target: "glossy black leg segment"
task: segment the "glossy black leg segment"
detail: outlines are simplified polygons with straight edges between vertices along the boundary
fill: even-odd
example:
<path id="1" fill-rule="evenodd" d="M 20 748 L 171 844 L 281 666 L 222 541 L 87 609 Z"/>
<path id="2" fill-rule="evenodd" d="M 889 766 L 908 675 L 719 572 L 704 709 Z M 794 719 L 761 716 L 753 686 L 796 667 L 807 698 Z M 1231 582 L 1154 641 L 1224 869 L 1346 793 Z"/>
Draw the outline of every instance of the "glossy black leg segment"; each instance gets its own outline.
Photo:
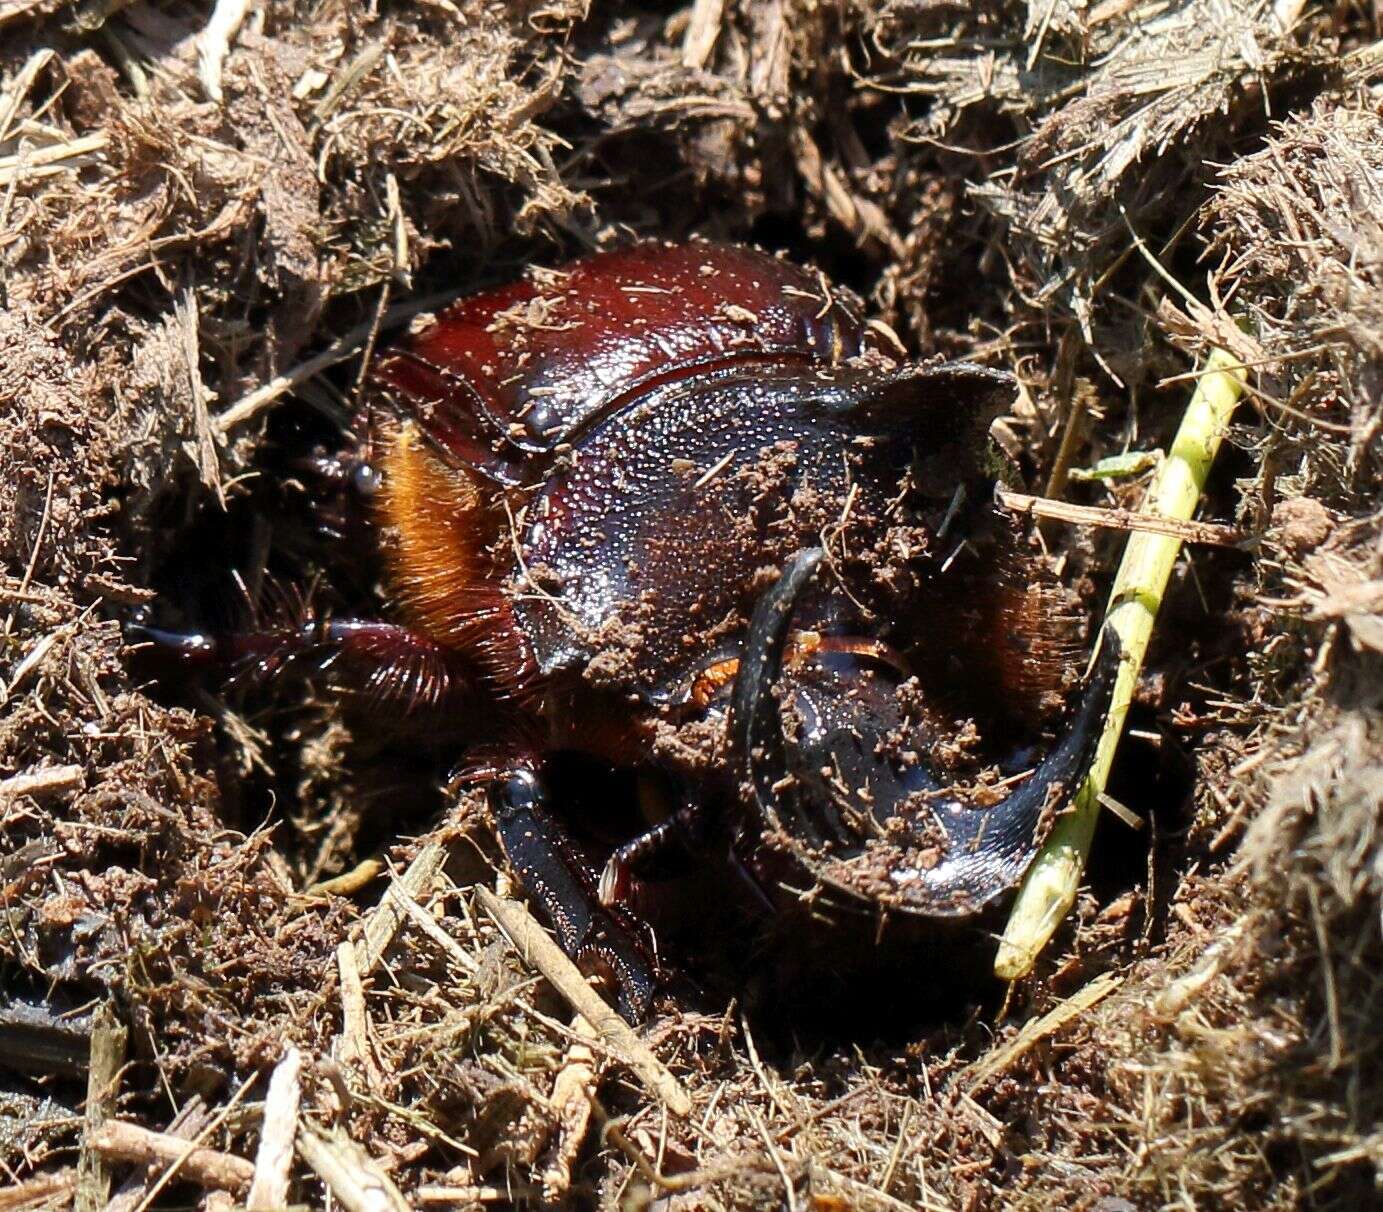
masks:
<path id="1" fill-rule="evenodd" d="M 532 767 L 517 767 L 492 783 L 489 799 L 500 839 L 510 863 L 528 895 L 539 904 L 549 920 L 564 951 L 588 974 L 601 976 L 613 986 L 620 1013 L 633 1022 L 645 1018 L 657 983 L 656 966 L 636 922 L 617 908 L 600 906 L 595 872 L 548 810 L 546 793 L 537 772 Z"/>
<path id="2" fill-rule="evenodd" d="M 684 874 L 695 857 L 705 851 L 710 840 L 711 824 L 708 811 L 700 804 L 686 803 L 663 820 L 619 847 L 608 860 L 599 880 L 599 894 L 602 905 L 627 904 L 636 880 L 661 880 Z"/>

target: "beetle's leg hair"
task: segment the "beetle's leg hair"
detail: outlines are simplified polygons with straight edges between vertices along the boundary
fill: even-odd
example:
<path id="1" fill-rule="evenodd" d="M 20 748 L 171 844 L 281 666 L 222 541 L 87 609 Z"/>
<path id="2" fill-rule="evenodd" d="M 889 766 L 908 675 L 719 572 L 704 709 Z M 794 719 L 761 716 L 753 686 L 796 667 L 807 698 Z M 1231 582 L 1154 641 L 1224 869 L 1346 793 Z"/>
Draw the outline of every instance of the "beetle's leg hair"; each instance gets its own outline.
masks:
<path id="1" fill-rule="evenodd" d="M 347 618 L 335 619 L 310 617 L 278 627 L 223 633 L 174 630 L 156 627 L 137 616 L 124 623 L 125 643 L 143 650 L 157 662 L 180 670 L 221 672 L 238 679 L 269 681 L 306 662 L 339 670 L 342 684 L 384 702 L 424 708 L 436 707 L 469 687 L 471 680 L 454 655 L 414 630 L 388 622 Z"/>

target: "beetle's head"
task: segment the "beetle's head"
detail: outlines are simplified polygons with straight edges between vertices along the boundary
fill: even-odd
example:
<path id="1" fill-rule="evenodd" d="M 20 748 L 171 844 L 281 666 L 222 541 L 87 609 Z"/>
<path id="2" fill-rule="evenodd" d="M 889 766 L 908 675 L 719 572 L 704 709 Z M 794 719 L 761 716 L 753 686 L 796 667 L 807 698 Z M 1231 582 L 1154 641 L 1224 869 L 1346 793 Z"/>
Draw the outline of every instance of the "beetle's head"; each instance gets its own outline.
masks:
<path id="1" fill-rule="evenodd" d="M 1035 769 L 1003 770 L 1000 783 L 962 790 L 940 777 L 930 755 L 939 735 L 917 714 L 904 672 L 874 655 L 836 649 L 785 662 L 795 605 L 823 562 L 820 549 L 799 552 L 756 606 L 741 655 L 731 699 L 730 734 L 740 793 L 748 813 L 745 829 L 785 852 L 839 903 L 873 905 L 932 917 L 972 914 L 1018 882 L 1054 816 L 1074 793 L 1091 755 L 1118 667 L 1118 643 L 1107 643 L 1083 701 L 1067 731 Z"/>

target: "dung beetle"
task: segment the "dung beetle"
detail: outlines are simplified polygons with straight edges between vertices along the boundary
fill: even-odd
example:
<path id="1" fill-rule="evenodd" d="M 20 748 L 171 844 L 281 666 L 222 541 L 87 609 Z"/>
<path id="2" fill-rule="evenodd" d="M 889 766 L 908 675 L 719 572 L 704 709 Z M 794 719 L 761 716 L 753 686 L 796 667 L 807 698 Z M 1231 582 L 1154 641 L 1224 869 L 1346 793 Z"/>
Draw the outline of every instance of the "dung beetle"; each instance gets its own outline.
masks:
<path id="1" fill-rule="evenodd" d="M 703 243 L 640 242 L 464 299 L 420 321 L 376 362 L 370 380 L 377 413 L 366 456 L 346 453 L 330 466 L 357 489 L 382 547 L 392 621 L 314 618 L 262 633 L 212 637 L 134 626 L 135 636 L 198 657 L 213 653 L 272 669 L 307 651 L 346 659 L 376 696 L 419 713 L 465 713 L 475 756 L 457 782 L 482 780 L 508 862 L 571 956 L 606 984 L 627 1016 L 643 1017 L 660 979 L 653 920 L 661 889 L 688 866 L 715 865 L 727 892 L 769 916 L 803 900 L 844 916 L 973 917 L 1017 882 L 1089 758 L 1118 661 L 1106 650 L 1058 741 L 1040 740 L 1062 702 L 1080 648 L 1079 613 L 1017 525 L 993 506 L 988 424 L 1016 391 L 1011 375 L 968 362 L 906 362 L 887 329 L 862 321 L 858 304 L 819 275 L 750 248 Z M 594 850 L 548 778 L 553 755 L 574 752 L 640 776 L 642 826 Z"/>

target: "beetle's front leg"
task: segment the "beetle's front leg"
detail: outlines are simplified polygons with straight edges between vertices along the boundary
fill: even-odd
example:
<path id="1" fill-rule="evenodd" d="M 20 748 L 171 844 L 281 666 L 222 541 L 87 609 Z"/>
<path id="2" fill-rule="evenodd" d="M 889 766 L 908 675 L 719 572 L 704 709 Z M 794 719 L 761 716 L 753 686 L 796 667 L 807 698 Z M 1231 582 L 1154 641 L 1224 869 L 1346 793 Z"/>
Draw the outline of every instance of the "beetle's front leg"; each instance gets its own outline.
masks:
<path id="1" fill-rule="evenodd" d="M 649 904 L 651 887 L 687 874 L 697 863 L 709 861 L 724 865 L 737 882 L 737 889 L 746 895 L 745 907 L 756 914 L 772 916 L 775 907 L 758 878 L 749 870 L 723 833 L 723 824 L 705 801 L 686 800 L 671 814 L 617 848 L 608 859 L 599 877 L 598 892 L 602 906 Z"/>
<path id="2" fill-rule="evenodd" d="M 527 763 L 511 769 L 490 784 L 489 799 L 502 847 L 528 895 L 539 903 L 554 928 L 560 945 L 588 975 L 597 975 L 613 987 L 620 1012 L 633 1022 L 645 1018 L 657 983 L 656 964 L 636 922 L 617 908 L 600 904 L 596 873 L 549 811 L 546 790 L 535 767 Z"/>
<path id="3" fill-rule="evenodd" d="M 433 708 L 468 697 L 475 677 L 457 656 L 418 631 L 380 620 L 305 617 L 262 629 L 220 633 L 164 629 L 137 615 L 124 621 L 125 642 L 167 669 L 184 672 L 213 671 L 267 683 L 302 661 L 314 662 L 319 668 L 342 665 L 342 684 L 384 703 L 401 704 L 406 708 Z"/>

